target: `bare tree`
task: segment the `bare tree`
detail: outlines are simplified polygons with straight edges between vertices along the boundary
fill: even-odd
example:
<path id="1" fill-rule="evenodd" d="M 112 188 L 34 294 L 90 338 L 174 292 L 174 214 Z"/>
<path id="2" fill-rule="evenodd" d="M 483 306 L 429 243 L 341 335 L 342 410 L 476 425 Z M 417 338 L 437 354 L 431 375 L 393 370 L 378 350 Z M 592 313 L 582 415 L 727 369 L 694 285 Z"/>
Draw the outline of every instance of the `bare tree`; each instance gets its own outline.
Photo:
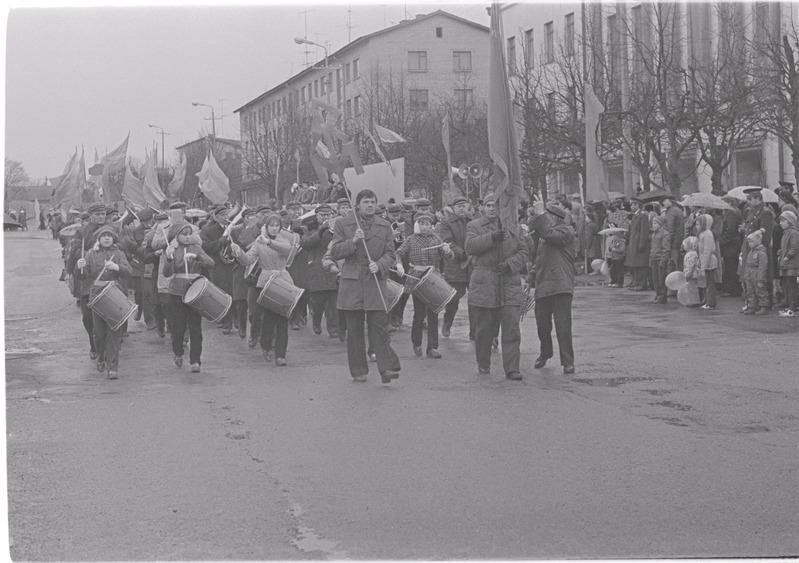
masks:
<path id="1" fill-rule="evenodd" d="M 30 181 L 29 177 L 24 167 L 21 162 L 10 159 L 6 157 L 5 159 L 4 178 L 4 200 L 8 200 L 15 190 L 19 187 L 28 184 Z"/>

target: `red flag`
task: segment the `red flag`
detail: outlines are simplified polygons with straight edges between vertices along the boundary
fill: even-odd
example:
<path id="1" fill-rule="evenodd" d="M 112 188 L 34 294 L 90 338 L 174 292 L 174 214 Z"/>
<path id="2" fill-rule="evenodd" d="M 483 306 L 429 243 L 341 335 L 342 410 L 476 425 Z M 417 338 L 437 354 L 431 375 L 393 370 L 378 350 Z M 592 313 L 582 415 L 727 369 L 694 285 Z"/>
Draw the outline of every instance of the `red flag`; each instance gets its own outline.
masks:
<path id="1" fill-rule="evenodd" d="M 522 191 L 521 168 L 506 65 L 501 17 L 499 4 L 495 2 L 491 6 L 489 70 L 488 117 L 489 153 L 494 165 L 495 192 L 500 221 L 505 229 L 517 236 L 519 231 L 518 218 L 519 199 Z"/>
<path id="2" fill-rule="evenodd" d="M 103 192 L 103 197 L 106 204 L 113 203 L 120 200 L 122 195 L 126 172 L 126 156 L 129 139 L 129 133 L 122 144 L 113 151 L 104 156 L 101 161 L 103 165 L 101 184 Z"/>
<path id="3" fill-rule="evenodd" d="M 382 142 L 387 143 L 404 142 L 408 142 L 402 136 L 393 131 L 379 125 L 375 123 L 374 126 L 375 131 Z"/>

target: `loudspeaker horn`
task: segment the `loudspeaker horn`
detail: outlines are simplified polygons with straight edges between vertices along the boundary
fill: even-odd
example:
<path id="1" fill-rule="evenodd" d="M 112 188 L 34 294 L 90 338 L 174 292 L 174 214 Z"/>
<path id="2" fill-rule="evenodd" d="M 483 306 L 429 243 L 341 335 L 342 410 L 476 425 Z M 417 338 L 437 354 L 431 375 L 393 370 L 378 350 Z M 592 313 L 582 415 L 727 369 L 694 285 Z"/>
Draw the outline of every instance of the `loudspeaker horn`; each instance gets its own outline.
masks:
<path id="1" fill-rule="evenodd" d="M 478 178 L 482 176 L 483 170 L 482 166 L 478 163 L 474 163 L 476 164 L 472 164 L 469 168 L 469 175 L 473 178 Z"/>
<path id="2" fill-rule="evenodd" d="M 458 168 L 458 176 L 462 179 L 467 179 L 467 178 L 469 174 L 469 168 L 465 163 Z"/>

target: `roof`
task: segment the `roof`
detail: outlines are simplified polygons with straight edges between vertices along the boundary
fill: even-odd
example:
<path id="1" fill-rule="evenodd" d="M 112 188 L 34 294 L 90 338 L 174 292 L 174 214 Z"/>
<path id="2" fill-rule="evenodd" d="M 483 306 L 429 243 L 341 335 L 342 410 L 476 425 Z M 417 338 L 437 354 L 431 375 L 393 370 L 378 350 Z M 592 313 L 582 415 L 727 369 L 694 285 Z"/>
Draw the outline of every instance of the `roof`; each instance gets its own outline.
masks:
<path id="1" fill-rule="evenodd" d="M 242 147 L 241 146 L 241 142 L 240 140 L 220 138 L 221 137 L 215 137 L 215 142 L 220 143 L 232 145 L 238 148 Z M 176 147 L 176 151 L 198 142 L 204 142 L 208 137 L 203 137 L 185 143 L 181 145 Z"/>
<path id="2" fill-rule="evenodd" d="M 395 31 L 402 28 L 411 26 L 437 16 L 444 16 L 459 22 L 466 24 L 486 33 L 489 33 L 489 28 L 485 26 L 443 10 L 438 10 L 429 14 L 419 15 L 412 19 L 404 20 L 394 25 L 360 37 L 342 47 L 327 57 L 329 61 L 334 61 L 336 57 L 343 55 L 347 52 L 367 42 L 372 38 L 380 35 Z M 259 102 L 268 97 L 275 92 L 285 87 L 289 84 L 302 77 L 319 70 L 312 65 L 292 76 L 283 82 L 260 95 L 234 110 L 235 114 L 246 108 Z"/>

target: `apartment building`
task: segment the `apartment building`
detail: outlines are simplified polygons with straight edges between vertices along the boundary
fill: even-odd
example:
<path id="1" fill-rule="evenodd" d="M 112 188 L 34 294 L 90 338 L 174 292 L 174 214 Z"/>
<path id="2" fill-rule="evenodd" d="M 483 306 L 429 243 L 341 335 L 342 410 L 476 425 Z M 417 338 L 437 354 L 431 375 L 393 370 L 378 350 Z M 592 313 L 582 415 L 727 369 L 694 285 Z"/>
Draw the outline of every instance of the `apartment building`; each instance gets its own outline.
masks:
<path id="1" fill-rule="evenodd" d="M 445 99 L 463 104 L 484 102 L 487 96 L 489 49 L 488 27 L 440 10 L 403 21 L 395 25 L 361 37 L 330 54 L 326 59 L 308 67 L 238 108 L 243 153 L 243 190 L 254 192 L 245 196 L 249 202 L 260 200 L 258 192 L 271 191 L 255 168 L 258 163 L 257 148 L 270 138 L 291 142 L 288 129 L 297 116 L 307 115 L 310 101 L 317 100 L 338 108 L 343 114 L 341 128 L 349 132 L 357 130 L 357 124 L 369 120 L 370 103 L 378 86 L 393 85 L 395 95 L 400 95 L 409 112 L 424 112 Z M 292 148 L 285 153 L 293 155 L 296 149 Z"/>
<path id="2" fill-rule="evenodd" d="M 586 79 L 594 84 L 603 82 L 603 74 L 616 73 L 616 85 L 626 79 L 628 88 L 633 75 L 640 73 L 642 61 L 630 42 L 619 40 L 624 32 L 652 42 L 651 15 L 653 4 L 649 2 L 625 3 L 619 12 L 620 3 L 599 1 L 576 3 L 514 3 L 503 6 L 502 15 L 507 48 L 511 79 L 516 65 L 542 66 L 545 72 L 557 72 L 558 59 L 569 53 L 576 57 Z M 678 46 L 684 67 L 688 68 L 691 60 L 706 59 L 719 49 L 720 39 L 731 33 L 742 33 L 745 40 L 752 40 L 765 30 L 776 35 L 798 22 L 799 6 L 789 2 L 677 2 L 672 40 Z M 794 177 L 790 152 L 778 138 L 769 137 L 741 142 L 722 182 L 727 189 L 740 185 L 759 185 L 776 186 L 778 181 Z M 699 150 L 688 150 L 679 165 L 683 192 L 710 191 L 710 170 L 700 159 Z M 604 155 L 606 183 L 611 190 L 632 194 L 641 184 L 641 177 L 632 172 L 625 180 L 623 157 L 609 158 Z M 576 170 L 558 170 L 547 178 L 548 190 L 553 193 L 573 193 L 579 189 L 580 181 Z M 730 13 L 740 25 L 733 31 L 727 23 Z M 601 65 L 593 58 L 598 56 L 605 57 Z"/>

